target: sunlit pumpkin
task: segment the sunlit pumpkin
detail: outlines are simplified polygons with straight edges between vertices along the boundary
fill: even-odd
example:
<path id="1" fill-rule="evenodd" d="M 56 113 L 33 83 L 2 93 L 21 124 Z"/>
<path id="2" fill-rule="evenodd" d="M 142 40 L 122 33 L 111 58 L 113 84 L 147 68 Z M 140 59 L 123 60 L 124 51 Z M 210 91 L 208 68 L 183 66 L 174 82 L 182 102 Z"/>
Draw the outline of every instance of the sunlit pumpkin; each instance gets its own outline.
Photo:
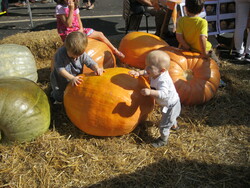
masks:
<path id="1" fill-rule="evenodd" d="M 30 141 L 34 139 L 48 130 L 50 123 L 50 108 L 47 96 L 41 88 L 34 82 L 24 78 L 8 77 L 0 79 L 0 141 L 8 142 L 13 141 L 22 142 L 26 141 Z"/>
<path id="2" fill-rule="evenodd" d="M 104 69 L 108 68 L 112 68 L 116 66 L 116 59 L 111 50 L 105 43 L 95 39 L 89 38 L 88 39 L 88 45 L 86 49 L 86 53 L 96 62 L 98 63 L 99 67 L 103 67 Z M 92 70 L 87 67 L 84 68 L 84 73 L 93 72 Z"/>
<path id="3" fill-rule="evenodd" d="M 0 46 L 0 78 L 9 77 L 20 77 L 29 79 L 35 82 L 37 81 L 38 77 L 36 64 L 35 59 L 33 55 L 29 49 L 25 46 L 14 44 L 3 44 L 1 45 Z"/>
<path id="4" fill-rule="evenodd" d="M 148 113 L 152 111 L 154 103 L 152 98 L 148 96 L 143 96 L 139 93 L 141 89 L 149 86 L 147 82 L 143 77 L 135 78 L 131 77 L 128 73 L 130 69 L 116 67 L 107 69 L 105 73 L 100 76 L 96 76 L 92 73 L 86 74 L 82 74 L 83 78 L 83 82 L 78 86 L 72 86 L 72 84 L 68 84 L 64 96 L 64 104 L 67 115 L 74 125 L 86 133 L 91 135 L 100 136 L 117 136 L 127 134 L 134 130 L 138 123 L 146 119 Z"/>
<path id="5" fill-rule="evenodd" d="M 145 67 L 145 60 L 146 56 L 150 51 L 155 50 L 168 45 L 166 42 L 159 37 L 155 35 L 149 33 L 141 32 L 130 32 L 122 38 L 121 43 L 120 41 L 119 49 L 125 56 L 125 58 L 121 59 L 121 62 L 130 66 L 142 69 Z"/>
<path id="6" fill-rule="evenodd" d="M 220 81 L 220 75 L 219 68 L 216 62 L 210 58 L 211 59 L 204 59 L 199 57 L 199 53 L 184 51 L 168 46 L 170 47 L 166 47 L 159 49 L 168 53 L 171 59 L 171 62 L 169 70 L 170 75 L 174 82 L 176 88 L 181 100 L 182 104 L 187 105 L 192 105 L 201 104 L 206 102 L 210 100 L 215 94 L 218 88 Z"/>
<path id="7" fill-rule="evenodd" d="M 116 59 L 112 51 L 111 50 L 105 43 L 95 39 L 89 38 L 88 39 L 88 45 L 85 51 L 99 66 L 99 67 L 103 67 L 104 69 L 108 68 L 112 68 L 116 66 Z M 84 73 L 94 72 L 91 69 L 86 66 L 85 66 L 83 70 L 83 74 Z M 54 56 L 51 61 L 51 70 L 53 70 L 54 64 Z"/>

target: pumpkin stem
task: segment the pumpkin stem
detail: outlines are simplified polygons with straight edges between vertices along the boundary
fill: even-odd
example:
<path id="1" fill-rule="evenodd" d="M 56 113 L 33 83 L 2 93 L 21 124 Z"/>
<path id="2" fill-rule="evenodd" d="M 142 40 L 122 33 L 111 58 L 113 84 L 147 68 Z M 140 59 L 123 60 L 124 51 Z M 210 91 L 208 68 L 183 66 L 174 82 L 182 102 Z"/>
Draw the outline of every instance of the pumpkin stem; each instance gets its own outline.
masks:
<path id="1" fill-rule="evenodd" d="M 187 71 L 183 71 L 185 72 L 183 73 L 185 78 L 186 78 L 187 82 L 188 81 L 193 79 L 193 71 L 189 69 L 185 70 Z"/>

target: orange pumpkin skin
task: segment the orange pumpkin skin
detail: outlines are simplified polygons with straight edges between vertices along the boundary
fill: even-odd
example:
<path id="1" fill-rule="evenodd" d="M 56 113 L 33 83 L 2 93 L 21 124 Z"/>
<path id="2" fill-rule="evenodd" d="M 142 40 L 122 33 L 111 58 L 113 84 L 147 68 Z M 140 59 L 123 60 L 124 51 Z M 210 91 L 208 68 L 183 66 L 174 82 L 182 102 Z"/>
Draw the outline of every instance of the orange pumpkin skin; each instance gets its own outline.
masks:
<path id="1" fill-rule="evenodd" d="M 85 51 L 98 65 L 99 67 L 103 67 L 104 69 L 108 68 L 112 68 L 116 66 L 116 59 L 112 51 L 111 50 L 105 43 L 95 39 L 89 38 L 88 39 L 88 45 Z M 94 72 L 91 69 L 85 66 L 83 70 L 83 74 L 84 73 Z M 51 71 L 53 70 L 54 66 L 54 55 L 53 58 L 51 61 Z"/>
<path id="2" fill-rule="evenodd" d="M 126 35 L 125 35 L 121 41 L 119 46 L 119 50 L 125 55 L 125 58 L 121 59 L 121 62 L 128 65 L 138 68 L 143 69 L 145 66 L 145 60 L 146 56 L 150 51 L 155 50 L 168 45 L 166 42 L 159 37 L 155 35 L 149 33 L 141 32 L 131 32 Z"/>
<path id="3" fill-rule="evenodd" d="M 176 88 L 181 100 L 182 104 L 190 106 L 192 105 L 196 105 L 204 103 L 210 100 L 216 93 L 219 86 L 220 80 L 220 75 L 219 68 L 216 62 L 212 59 L 204 59 L 199 57 L 201 54 L 187 51 L 183 51 L 173 47 L 165 47 L 160 49 L 168 53 L 171 59 L 169 71 L 171 78 L 172 78 Z"/>
<path id="4" fill-rule="evenodd" d="M 89 38 L 88 39 L 88 45 L 85 51 L 94 61 L 98 63 L 99 67 L 103 67 L 104 69 L 108 68 L 112 68 L 116 66 L 116 59 L 113 53 L 109 47 L 103 42 L 95 39 Z M 93 72 L 92 70 L 87 67 L 84 67 L 84 69 L 83 73 L 86 73 Z"/>
<path id="5" fill-rule="evenodd" d="M 149 86 L 147 82 L 143 77 L 135 78 L 131 77 L 128 73 L 130 69 L 117 67 L 108 69 L 100 76 L 96 76 L 92 73 L 82 74 L 83 78 L 83 82 L 78 86 L 72 86 L 72 84 L 68 84 L 64 96 L 64 104 L 67 115 L 74 125 L 86 133 L 91 135 L 100 136 L 120 136 L 129 133 L 134 130 L 138 123 L 146 119 L 148 113 L 153 110 L 154 102 L 153 98 L 148 96 L 143 96 L 139 93 L 141 89 Z"/>

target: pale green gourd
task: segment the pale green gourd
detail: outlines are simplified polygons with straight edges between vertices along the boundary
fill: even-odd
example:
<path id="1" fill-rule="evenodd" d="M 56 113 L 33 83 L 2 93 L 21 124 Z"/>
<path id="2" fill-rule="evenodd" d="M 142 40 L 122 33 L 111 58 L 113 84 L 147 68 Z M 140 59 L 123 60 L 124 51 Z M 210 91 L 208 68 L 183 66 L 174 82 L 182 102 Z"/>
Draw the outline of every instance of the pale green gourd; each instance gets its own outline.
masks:
<path id="1" fill-rule="evenodd" d="M 20 77 L 29 79 L 35 82 L 37 82 L 38 77 L 36 64 L 35 59 L 33 55 L 29 49 L 25 46 L 14 44 L 3 44 L 1 45 L 0 46 L 0 78 L 8 77 L 12 76 L 16 77 Z"/>

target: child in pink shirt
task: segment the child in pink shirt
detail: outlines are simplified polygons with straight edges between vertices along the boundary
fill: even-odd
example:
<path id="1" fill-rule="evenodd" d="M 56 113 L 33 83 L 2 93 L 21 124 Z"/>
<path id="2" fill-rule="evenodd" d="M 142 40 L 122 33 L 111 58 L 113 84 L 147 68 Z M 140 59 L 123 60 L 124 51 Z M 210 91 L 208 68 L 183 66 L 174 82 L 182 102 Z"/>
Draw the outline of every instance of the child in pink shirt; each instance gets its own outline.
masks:
<path id="1" fill-rule="evenodd" d="M 66 36 L 70 33 L 74 31 L 77 31 L 84 32 L 88 37 L 96 39 L 101 41 L 107 44 L 115 55 L 119 58 L 123 58 L 125 57 L 123 53 L 121 52 L 111 44 L 109 40 L 106 38 L 102 32 L 96 31 L 91 28 L 83 28 L 83 27 L 80 16 L 80 11 L 77 5 L 79 1 L 75 0 L 57 0 L 56 12 L 57 24 L 57 29 L 59 34 L 63 41 L 65 40 Z"/>

